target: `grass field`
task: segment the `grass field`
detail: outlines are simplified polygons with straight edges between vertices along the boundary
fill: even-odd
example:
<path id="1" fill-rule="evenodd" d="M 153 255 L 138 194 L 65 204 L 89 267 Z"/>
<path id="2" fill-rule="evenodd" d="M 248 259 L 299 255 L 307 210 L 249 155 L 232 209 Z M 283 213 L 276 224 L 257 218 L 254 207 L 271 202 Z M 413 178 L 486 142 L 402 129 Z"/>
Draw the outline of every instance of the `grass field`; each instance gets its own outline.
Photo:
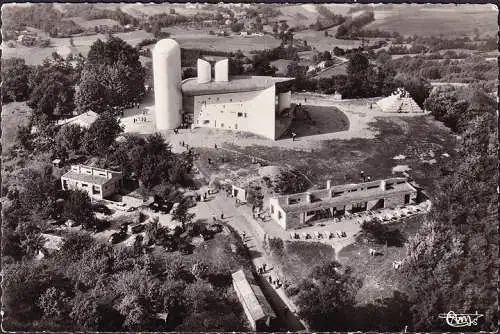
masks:
<path id="1" fill-rule="evenodd" d="M 266 159 L 277 165 L 287 165 L 297 168 L 315 183 L 322 184 L 328 179 L 332 180 L 333 184 L 341 184 L 359 181 L 359 172 L 362 170 L 373 179 L 391 177 L 393 167 L 400 164 L 408 165 L 411 169 L 409 173 L 417 182 L 432 193 L 432 187 L 434 180 L 440 177 L 440 165 L 448 159 L 442 156 L 443 153 L 454 154 L 455 138 L 441 123 L 435 121 L 432 116 L 423 116 L 419 117 L 386 117 L 378 119 L 370 125 L 378 134 L 372 139 L 359 138 L 347 140 L 330 140 L 317 143 L 317 148 L 311 152 L 264 146 L 235 147 L 235 149 Z M 432 157 L 437 160 L 436 164 L 429 164 L 422 160 Z M 396 160 L 392 158 L 399 155 L 405 155 L 405 160 Z"/>
<path id="2" fill-rule="evenodd" d="M 349 129 L 349 120 L 343 112 L 334 107 L 312 106 L 307 106 L 307 110 L 313 120 L 322 120 L 312 123 L 307 121 L 304 116 L 299 113 L 296 118 L 292 122 L 290 130 L 297 134 L 298 137 L 306 137 L 312 135 L 344 131 Z"/>
<path id="3" fill-rule="evenodd" d="M 375 11 L 375 21 L 366 26 L 367 29 L 378 29 L 392 32 L 396 31 L 403 35 L 438 35 L 442 34 L 446 37 L 470 35 L 476 27 L 481 34 L 494 34 L 498 29 L 498 25 L 497 20 L 498 10 L 494 11 L 490 5 L 461 5 L 457 6 L 453 5 L 425 6 L 415 5 L 411 6 L 403 5 L 393 5 L 392 10 L 383 11 L 385 10 Z"/>
<path id="4" fill-rule="evenodd" d="M 1 119 L 2 139 L 2 152 L 5 153 L 12 147 L 15 141 L 18 127 L 18 125 L 25 125 L 28 123 L 29 117 L 31 110 L 26 104 L 26 102 L 14 102 L 2 105 Z"/>
<path id="5" fill-rule="evenodd" d="M 309 275 L 314 267 L 330 260 L 335 260 L 335 252 L 333 248 L 328 245 L 314 242 L 294 241 L 286 241 L 284 244 L 284 251 L 279 260 L 281 268 L 279 268 L 284 275 L 286 280 L 293 284 L 296 284 Z"/>
<path id="6" fill-rule="evenodd" d="M 406 255 L 406 249 L 403 247 L 389 247 L 385 248 L 385 245 L 366 244 L 357 242 L 346 247 L 339 252 L 337 257 L 340 263 L 350 266 L 353 270 L 354 275 L 363 280 L 363 285 L 356 296 L 358 304 L 362 304 L 373 303 L 376 299 L 392 296 L 393 291 L 396 290 L 404 292 L 405 288 L 398 277 L 399 273 L 392 268 L 392 262 L 401 260 Z M 399 229 L 406 238 L 415 234 L 421 223 L 421 217 L 413 217 L 409 219 L 387 226 L 392 229 Z M 384 254 L 382 255 L 373 257 L 368 255 L 370 247 L 379 251 Z"/>
<path id="7" fill-rule="evenodd" d="M 308 45 L 309 45 L 315 48 L 319 51 L 331 51 L 335 46 L 346 49 L 349 48 L 358 48 L 361 44 L 361 40 L 349 40 L 337 39 L 334 37 L 336 32 L 336 27 L 328 30 L 330 36 L 326 37 L 323 31 L 319 31 L 309 30 L 299 32 L 295 34 L 295 38 L 307 41 Z"/>

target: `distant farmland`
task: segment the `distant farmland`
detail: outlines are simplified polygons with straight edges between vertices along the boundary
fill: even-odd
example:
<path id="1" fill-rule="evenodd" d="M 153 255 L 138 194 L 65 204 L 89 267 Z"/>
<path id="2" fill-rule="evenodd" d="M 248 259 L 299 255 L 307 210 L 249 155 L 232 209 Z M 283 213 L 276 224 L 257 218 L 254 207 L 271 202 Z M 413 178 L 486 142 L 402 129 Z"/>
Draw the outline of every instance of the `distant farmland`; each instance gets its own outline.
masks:
<path id="1" fill-rule="evenodd" d="M 398 32 L 403 35 L 430 35 L 461 36 L 465 34 L 471 34 L 475 27 L 482 34 L 494 34 L 498 29 L 497 16 L 499 11 L 494 11 L 489 5 L 459 6 L 441 6 L 434 8 L 430 5 L 423 8 L 416 5 L 407 7 L 393 5 L 393 9 L 389 11 L 381 10 L 375 11 L 375 21 L 365 27 L 368 29 L 378 29 L 393 32 Z"/>

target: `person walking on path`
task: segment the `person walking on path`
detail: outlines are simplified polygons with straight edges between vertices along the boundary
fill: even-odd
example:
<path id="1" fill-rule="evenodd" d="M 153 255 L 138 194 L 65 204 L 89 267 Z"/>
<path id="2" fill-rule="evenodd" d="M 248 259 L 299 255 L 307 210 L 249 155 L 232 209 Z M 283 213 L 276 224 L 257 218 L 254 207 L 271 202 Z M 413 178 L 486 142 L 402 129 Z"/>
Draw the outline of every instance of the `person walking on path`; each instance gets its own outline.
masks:
<path id="1" fill-rule="evenodd" d="M 292 141 L 295 141 L 296 139 L 296 135 L 297 137 L 296 133 L 292 132 L 291 134 L 292 138 Z"/>

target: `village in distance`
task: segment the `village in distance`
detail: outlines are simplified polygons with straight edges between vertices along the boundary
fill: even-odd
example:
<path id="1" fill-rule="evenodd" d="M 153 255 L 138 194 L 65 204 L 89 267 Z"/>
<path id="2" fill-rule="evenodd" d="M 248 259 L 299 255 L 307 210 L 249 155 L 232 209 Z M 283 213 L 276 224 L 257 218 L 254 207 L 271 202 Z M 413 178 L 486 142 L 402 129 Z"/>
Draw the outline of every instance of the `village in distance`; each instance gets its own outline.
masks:
<path id="1" fill-rule="evenodd" d="M 498 138 L 496 117 L 498 98 L 498 7 L 491 5 L 397 4 L 111 3 L 13 3 L 2 6 L 2 243 L 2 328 L 7 331 L 238 332 L 382 331 L 387 332 L 454 331 L 493 332 L 498 329 L 497 277 L 498 273 Z"/>

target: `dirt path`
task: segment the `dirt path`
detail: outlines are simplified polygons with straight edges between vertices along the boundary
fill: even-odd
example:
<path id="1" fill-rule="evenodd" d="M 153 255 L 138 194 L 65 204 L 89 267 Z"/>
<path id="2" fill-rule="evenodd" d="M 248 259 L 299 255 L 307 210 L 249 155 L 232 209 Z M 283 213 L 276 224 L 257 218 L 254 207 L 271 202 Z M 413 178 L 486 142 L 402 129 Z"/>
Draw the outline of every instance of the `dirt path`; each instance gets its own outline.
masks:
<path id="1" fill-rule="evenodd" d="M 260 267 L 265 263 L 270 270 L 259 277 L 260 282 L 265 294 L 279 318 L 280 318 L 287 330 L 294 331 L 303 330 L 305 326 L 296 315 L 297 308 L 286 295 L 283 288 L 276 289 L 268 283 L 268 276 L 273 274 L 273 265 L 271 261 L 267 256 L 263 246 L 262 240 L 263 234 L 256 222 L 252 222 L 252 220 L 244 210 L 239 210 L 234 204 L 234 200 L 225 196 L 220 192 L 214 196 L 210 196 L 209 201 L 205 202 L 199 202 L 193 210 L 197 218 L 204 219 L 211 221 L 212 217 L 221 218 L 222 213 L 224 216 L 223 221 L 235 229 L 242 237 L 250 252 L 252 263 L 256 269 Z M 209 189 L 205 186 L 198 191 L 202 193 Z"/>

